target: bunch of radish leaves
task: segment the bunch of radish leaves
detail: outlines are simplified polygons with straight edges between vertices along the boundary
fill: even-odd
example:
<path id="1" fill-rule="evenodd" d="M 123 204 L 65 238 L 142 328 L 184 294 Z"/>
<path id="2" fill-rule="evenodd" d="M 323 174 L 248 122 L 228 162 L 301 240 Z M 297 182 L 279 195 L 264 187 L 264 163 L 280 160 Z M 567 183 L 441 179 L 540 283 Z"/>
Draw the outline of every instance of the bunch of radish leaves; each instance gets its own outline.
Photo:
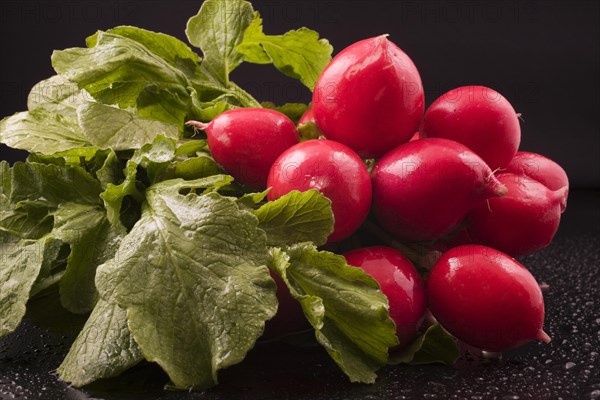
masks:
<path id="1" fill-rule="evenodd" d="M 276 287 L 268 269 L 280 276 L 301 305 L 318 341 L 353 382 L 374 382 L 377 369 L 388 362 L 388 350 L 397 343 L 394 324 L 389 316 L 387 301 L 376 282 L 359 269 L 347 265 L 343 257 L 319 249 L 333 228 L 330 201 L 316 191 L 291 193 L 274 202 L 265 202 L 265 193 L 247 193 L 216 165 L 202 135 L 183 125 L 189 119 L 208 121 L 232 107 L 265 107 L 228 78 L 240 63 L 273 64 L 279 71 L 302 82 L 311 91 L 319 74 L 331 59 L 332 46 L 306 27 L 275 36 L 264 34 L 260 16 L 247 1 L 235 0 L 206 0 L 185 29 L 189 42 L 200 50 L 203 57 L 175 37 L 123 25 L 88 37 L 84 47 L 55 51 L 51 58 L 56 75 L 35 85 L 28 97 L 28 109 L 0 121 L 0 142 L 31 153 L 25 162 L 0 164 L 0 337 L 16 330 L 30 304 L 53 294 L 60 296 L 61 317 L 72 313 L 87 318 L 58 372 L 60 378 L 79 387 L 99 379 L 113 377 L 145 360 L 159 364 L 175 387 L 203 389 L 217 384 L 218 370 L 240 362 L 260 337 L 266 323 L 277 311 Z M 396 362 L 452 362 L 457 357 L 454 342 L 434 326 L 397 358 Z M 302 114 L 307 105 L 291 104 L 278 108 L 292 117 Z"/>

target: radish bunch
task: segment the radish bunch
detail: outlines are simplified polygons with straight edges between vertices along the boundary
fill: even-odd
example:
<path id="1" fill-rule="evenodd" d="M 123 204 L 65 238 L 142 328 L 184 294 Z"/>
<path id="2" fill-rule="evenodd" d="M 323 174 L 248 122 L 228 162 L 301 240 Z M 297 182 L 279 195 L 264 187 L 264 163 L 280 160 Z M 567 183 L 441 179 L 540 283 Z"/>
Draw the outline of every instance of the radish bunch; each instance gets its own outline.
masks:
<path id="1" fill-rule="evenodd" d="M 242 184 L 255 189 L 269 188 L 268 199 L 274 200 L 294 190 L 317 189 L 330 199 L 335 220 L 334 229 L 328 239 L 331 248 L 355 233 L 368 218 L 389 234 L 393 243 L 418 243 L 423 248 L 446 250 L 424 278 L 401 252 L 386 246 L 358 248 L 345 254 L 349 264 L 362 268 L 378 281 L 389 301 L 390 313 L 397 326 L 400 348 L 410 343 L 419 333 L 427 309 L 456 338 L 483 350 L 501 351 L 513 348 L 532 340 L 550 341 L 543 330 L 544 306 L 540 288 L 528 270 L 512 258 L 535 251 L 548 245 L 556 233 L 568 194 L 568 179 L 563 169 L 553 161 L 539 154 L 518 151 L 521 137 L 519 115 L 500 93 L 482 86 L 465 86 L 451 90 L 436 100 L 425 110 L 423 87 L 417 68 L 408 56 L 384 35 L 357 42 L 341 51 L 323 71 L 316 85 L 311 106 L 300 120 L 300 124 L 314 123 L 322 135 L 320 139 L 301 141 L 291 121 L 276 111 L 252 108 L 227 111 L 205 126 L 209 145 L 216 161 Z M 369 172 L 364 159 L 374 159 L 375 166 Z M 283 305 L 278 313 L 287 313 Z"/>

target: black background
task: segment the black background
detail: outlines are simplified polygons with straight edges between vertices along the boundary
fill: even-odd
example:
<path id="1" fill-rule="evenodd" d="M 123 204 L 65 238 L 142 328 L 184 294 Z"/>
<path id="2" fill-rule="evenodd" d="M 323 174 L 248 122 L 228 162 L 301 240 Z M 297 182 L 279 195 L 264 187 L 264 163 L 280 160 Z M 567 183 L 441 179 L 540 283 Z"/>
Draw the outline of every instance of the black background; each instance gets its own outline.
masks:
<path id="1" fill-rule="evenodd" d="M 303 26 L 314 29 L 331 42 L 337 52 L 357 40 L 385 33 L 413 59 L 422 75 L 428 105 L 439 95 L 454 87 L 471 84 L 486 85 L 500 91 L 523 116 L 521 149 L 545 154 L 565 166 L 573 187 L 600 187 L 600 104 L 599 5 L 597 1 L 371 1 L 259 1 L 252 2 L 263 16 L 266 33 L 277 34 Z M 5 116 L 25 109 L 27 93 L 35 83 L 52 75 L 50 56 L 51 50 L 84 45 L 84 38 L 97 30 L 127 24 L 170 34 L 185 40 L 185 22 L 199 10 L 200 1 L 73 1 L 4 1 L 0 7 L 0 115 Z M 294 81 L 281 75 L 270 66 L 244 65 L 233 73 L 233 79 L 261 100 L 272 100 L 278 103 L 310 100 L 310 93 Z M 24 155 L 1 146 L 1 159 L 15 160 Z"/>

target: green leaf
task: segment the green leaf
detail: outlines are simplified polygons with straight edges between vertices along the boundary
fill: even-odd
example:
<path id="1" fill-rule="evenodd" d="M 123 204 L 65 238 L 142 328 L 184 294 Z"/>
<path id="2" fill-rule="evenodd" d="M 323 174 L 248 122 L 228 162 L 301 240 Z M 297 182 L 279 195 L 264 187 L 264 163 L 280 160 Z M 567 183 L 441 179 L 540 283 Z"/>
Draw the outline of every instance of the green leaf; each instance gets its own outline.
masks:
<path id="1" fill-rule="evenodd" d="M 9 163 L 5 160 L 1 160 L 0 163 L 0 208 L 4 204 L 8 204 L 11 188 L 11 172 Z"/>
<path id="2" fill-rule="evenodd" d="M 60 240 L 54 238 L 50 235 L 47 236 L 48 242 L 44 253 L 42 265 L 36 281 L 31 290 L 30 296 L 32 299 L 42 292 L 51 287 L 57 290 L 50 290 L 40 297 L 54 297 L 60 308 L 64 310 L 65 314 L 72 314 L 64 309 L 60 300 L 59 289 L 57 284 L 63 276 L 67 265 L 67 261 L 70 251 L 69 246 Z M 56 321 L 56 325 L 60 325 L 62 321 Z M 34 313 L 40 310 L 39 306 Z M 28 303 L 28 314 L 30 310 Z M 51 291 L 52 296 L 48 295 Z M 53 306 L 51 303 L 47 305 Z"/>
<path id="3" fill-rule="evenodd" d="M 15 233 L 23 238 L 40 239 L 30 242 L 46 248 L 50 242 L 54 251 L 45 253 L 39 261 L 43 271 L 42 282 L 36 282 L 36 292 L 46 287 L 60 277 L 60 288 L 61 300 L 66 309 L 75 313 L 89 312 L 93 307 L 97 299 L 94 281 L 96 267 L 114 254 L 119 237 L 107 222 L 106 211 L 102 208 L 99 197 L 101 188 L 100 183 L 81 167 L 58 162 L 48 164 L 34 163 L 16 163 L 10 171 L 10 197 L 3 196 L 1 214 L 2 218 L 12 211 L 13 216 L 20 214 L 20 220 L 0 218 L 0 229 Z M 66 263 L 64 273 L 55 270 L 55 262 L 64 244 L 70 249 Z M 9 173 L 4 166 L 3 174 Z M 40 275 L 38 270 L 34 280 Z"/>
<path id="4" fill-rule="evenodd" d="M 451 366 L 456 362 L 460 355 L 459 349 L 456 340 L 438 324 L 431 325 L 431 326 L 411 344 L 400 352 L 391 354 L 388 363 L 392 365 L 401 364 L 421 364 L 442 363 Z"/>
<path id="5" fill-rule="evenodd" d="M 175 125 L 141 117 L 131 112 L 103 104 L 90 102 L 80 106 L 77 111 L 81 127 L 85 136 L 93 145 L 103 149 L 110 148 L 115 151 L 141 148 L 145 144 L 150 143 L 160 134 L 174 139 L 178 139 L 178 130 Z"/>
<path id="6" fill-rule="evenodd" d="M 376 378 L 376 370 L 387 362 L 389 348 L 397 345 L 396 328 L 389 315 L 387 298 L 382 294 L 377 283 L 360 269 L 347 265 L 343 257 L 332 253 L 317 250 L 313 245 L 302 244 L 291 247 L 284 251 L 278 248 L 272 248 L 271 265 L 287 285 L 293 297 L 299 301 L 308 320 L 315 329 L 315 334 L 318 341 L 346 374 L 352 382 L 372 383 Z"/>
<path id="7" fill-rule="evenodd" d="M 0 141 L 12 147 L 44 154 L 64 153 L 68 156 L 74 152 L 79 154 L 84 153 L 93 155 L 97 149 L 92 146 L 79 126 L 77 119 L 77 106 L 93 100 L 90 94 L 78 88 L 77 84 L 68 80 L 62 76 L 56 75 L 35 85 L 28 95 L 28 104 L 29 112 L 22 112 L 6 118 L 0 122 Z"/>
<path id="8" fill-rule="evenodd" d="M 179 89 L 161 88 L 155 85 L 149 85 L 142 90 L 137 98 L 137 105 L 136 111 L 139 116 L 176 126 L 179 131 L 183 130 L 183 125 L 192 103 L 189 92 L 185 92 Z"/>
<path id="9" fill-rule="evenodd" d="M 106 190 L 108 184 L 117 184 L 122 180 L 123 176 L 121 164 L 114 150 L 110 149 L 98 151 L 92 158 L 88 164 L 87 170 L 94 175 L 99 181 L 103 190 Z"/>
<path id="10" fill-rule="evenodd" d="M 180 70 L 177 65 L 171 65 L 169 61 L 156 54 L 139 41 L 118 34 L 99 31 L 94 40 L 95 47 L 89 48 L 73 48 L 53 52 L 52 63 L 55 70 L 67 79 L 77 83 L 82 88 L 86 90 L 98 101 L 105 104 L 116 104 L 122 108 L 136 108 L 140 116 L 182 127 L 185 117 L 191 106 L 190 94 L 187 89 L 190 84 L 187 74 L 189 69 Z M 162 48 L 170 44 L 164 42 L 155 44 L 154 48 Z M 195 62 L 191 58 L 185 65 Z"/>
<path id="11" fill-rule="evenodd" d="M 282 113 L 289 118 L 297 125 L 300 118 L 306 111 L 309 105 L 302 103 L 288 103 L 278 106 L 271 102 L 262 102 L 261 105 L 265 108 L 273 109 Z"/>
<path id="12" fill-rule="evenodd" d="M 215 77 L 218 82 L 227 86 L 229 82 L 229 75 L 244 59 L 236 50 L 237 45 L 241 43 L 244 32 L 253 19 L 253 8 L 249 2 L 240 0 L 205 0 L 202 5 L 197 15 L 190 18 L 186 28 L 186 34 L 190 43 L 202 50 L 204 57 L 201 66 L 210 76 Z"/>
<path id="13" fill-rule="evenodd" d="M 14 331 L 25 314 L 27 302 L 32 288 L 39 274 L 43 262 L 46 240 L 38 241 L 21 239 L 6 232 L 0 230 L 0 337 Z"/>
<path id="14" fill-rule="evenodd" d="M 96 154 L 100 149 L 96 147 L 89 145 L 89 147 L 79 147 L 57 152 L 52 154 L 53 157 L 60 157 L 69 163 L 73 164 L 77 164 L 83 160 L 91 160 Z"/>
<path id="15" fill-rule="evenodd" d="M 48 208 L 42 205 L 35 203 L 24 204 L 20 206 L 17 206 L 7 203 L 4 206 L 0 205 L 0 229 L 24 239 L 38 239 L 51 231 L 53 224 L 53 218 L 48 212 Z"/>
<path id="16" fill-rule="evenodd" d="M 121 220 L 122 207 L 124 199 L 128 196 L 132 197 L 140 204 L 144 201 L 144 196 L 138 188 L 137 181 L 137 163 L 129 161 L 125 169 L 125 178 L 120 184 L 116 185 L 111 183 L 107 184 L 106 189 L 100 194 L 100 198 L 103 200 L 107 215 L 108 220 L 115 229 L 120 232 L 126 232 L 127 228 L 123 224 Z"/>
<path id="17" fill-rule="evenodd" d="M 166 163 L 172 161 L 175 157 L 177 145 L 174 139 L 161 135 L 159 135 L 154 138 L 152 142 L 147 143 L 138 150 L 136 150 L 130 160 L 131 161 L 146 168 L 151 163 Z"/>
<path id="18" fill-rule="evenodd" d="M 86 102 L 93 101 L 93 97 L 84 90 L 80 90 L 77 84 L 68 80 L 64 76 L 57 75 L 37 83 L 32 89 L 29 94 L 27 103 L 29 110 L 44 110 L 54 114 L 58 114 L 73 121 L 76 121 L 77 115 L 77 107 Z"/>
<path id="19" fill-rule="evenodd" d="M 23 239 L 39 239 L 52 230 L 53 224 L 53 219 L 48 210 L 61 200 L 54 197 L 48 205 L 48 199 L 35 192 L 35 188 L 22 185 L 19 179 L 25 179 L 29 185 L 32 178 L 38 178 L 36 168 L 43 164 L 33 162 L 29 164 L 17 163 L 14 169 L 9 166 L 7 162 L 3 161 L 0 164 L 0 230 L 7 232 Z M 65 170 L 65 160 L 43 157 L 36 155 L 30 155 L 29 159 L 37 159 L 44 161 L 53 162 L 57 170 Z M 26 165 L 31 165 L 32 169 L 27 169 Z M 24 189 L 28 190 L 28 193 L 24 193 Z"/>
<path id="20" fill-rule="evenodd" d="M 174 156 L 192 156 L 196 155 L 199 151 L 208 151 L 208 145 L 206 140 L 202 139 L 194 139 L 190 140 L 181 141 L 178 145 Z"/>
<path id="21" fill-rule="evenodd" d="M 96 303 L 98 298 L 94 283 L 96 267 L 114 255 L 119 238 L 117 234 L 110 228 L 106 219 L 106 212 L 98 206 L 73 203 L 62 203 L 54 213 L 54 226 L 51 236 L 69 245 L 71 250 L 67 262 L 66 270 L 60 281 L 60 290 L 61 302 L 65 308 L 74 313 L 85 313 L 91 311 Z"/>
<path id="22" fill-rule="evenodd" d="M 71 120 L 59 114 L 55 114 L 49 111 L 42 109 L 37 109 L 27 112 L 21 112 L 5 118 L 0 121 L 0 142 L 10 147 L 45 154 L 52 154 L 63 151 L 91 146 L 81 130 L 76 121 Z"/>
<path id="23" fill-rule="evenodd" d="M 180 161 L 173 162 L 171 173 L 168 175 L 173 178 L 180 178 L 188 180 L 192 180 L 211 176 L 222 173 L 221 169 L 209 154 L 199 154 L 198 156 Z"/>
<path id="24" fill-rule="evenodd" d="M 177 143 L 173 140 L 160 135 L 150 144 L 145 145 L 132 156 L 131 161 L 137 163 L 147 170 L 148 177 L 152 183 L 164 180 L 180 178 L 188 180 L 198 179 L 222 173 L 221 169 L 216 163 L 212 157 L 204 140 L 196 141 L 189 141 L 183 146 L 177 147 Z M 181 152 L 191 152 L 187 158 Z"/>
<path id="25" fill-rule="evenodd" d="M 175 157 L 176 145 L 176 141 L 159 134 L 151 143 L 146 144 L 138 150 L 136 150 L 130 160 L 130 162 L 139 165 L 145 169 L 150 183 L 153 183 L 163 179 L 165 172 L 169 167 L 172 161 Z"/>
<path id="26" fill-rule="evenodd" d="M 24 239 L 38 239 L 48 233 L 52 228 L 53 222 L 52 218 L 48 213 L 48 208 L 42 204 L 32 203 L 21 204 L 18 206 L 11 201 L 12 182 L 12 171 L 9 165 L 5 160 L 0 163 L 0 230 L 4 231 Z"/>
<path id="27" fill-rule="evenodd" d="M 234 106 L 229 102 L 233 102 L 236 100 L 228 95 L 224 95 L 217 97 L 219 98 L 209 101 L 202 101 L 198 100 L 193 97 L 193 111 L 194 119 L 202 121 L 210 121 L 220 114 L 230 109 L 239 108 L 239 104 Z"/>
<path id="28" fill-rule="evenodd" d="M 312 120 L 302 124 L 297 127 L 301 142 L 302 141 L 311 140 L 317 139 L 323 135 L 322 132 L 316 124 Z"/>
<path id="29" fill-rule="evenodd" d="M 133 40 L 146 47 L 152 53 L 158 56 L 186 74 L 189 78 L 197 78 L 199 73 L 199 64 L 201 60 L 199 56 L 188 46 L 183 42 L 172 36 L 147 30 L 132 26 L 119 26 L 107 30 L 106 33 L 121 36 Z M 91 48 L 96 46 L 98 42 L 98 36 L 103 32 L 100 31 L 86 39 L 87 46 Z"/>
<path id="30" fill-rule="evenodd" d="M 85 170 L 77 166 L 70 165 L 62 167 L 54 164 L 24 163 L 19 162 L 12 167 L 12 174 L 11 183 L 12 187 L 10 199 L 11 203 L 26 202 L 34 202 L 47 207 L 57 207 L 60 203 L 68 202 L 100 205 L 99 197 L 101 190 L 100 183 Z"/>
<path id="31" fill-rule="evenodd" d="M 192 114 L 196 120 L 209 121 L 224 111 L 241 107 L 260 108 L 262 105 L 247 92 L 232 82 L 228 82 L 227 86 L 204 81 L 193 81 L 192 96 Z"/>
<path id="32" fill-rule="evenodd" d="M 59 377 L 77 387 L 83 386 L 99 379 L 115 377 L 143 360 L 143 356 L 132 336 L 127 325 L 127 313 L 115 303 L 101 299 L 98 302 L 61 365 L 57 370 Z"/>
<path id="33" fill-rule="evenodd" d="M 238 198 L 236 201 L 238 205 L 241 209 L 251 210 L 253 211 L 259 208 L 261 204 L 267 196 L 270 189 L 263 190 L 265 191 L 254 193 L 247 193 Z"/>
<path id="34" fill-rule="evenodd" d="M 11 170 L 10 166 L 7 161 L 2 160 L 0 163 L 0 211 L 1 215 L 12 211 L 12 205 L 10 201 L 11 183 Z M 4 219 L 0 215 L 0 220 Z"/>
<path id="35" fill-rule="evenodd" d="M 136 41 L 120 35 L 106 32 L 98 32 L 95 46 L 91 48 L 73 48 L 55 51 L 52 55 L 52 64 L 57 73 L 78 84 L 80 88 L 84 88 L 97 99 L 107 90 L 113 90 L 112 94 L 117 101 L 110 103 L 134 105 L 138 95 L 147 85 L 152 84 L 162 87 L 171 87 L 186 86 L 187 79 L 183 72 L 170 65 L 167 61 L 153 53 L 144 45 Z M 116 83 L 120 87 L 113 87 Z"/>
<path id="36" fill-rule="evenodd" d="M 173 125 L 182 132 L 185 119 L 191 117 L 199 119 L 215 114 L 216 108 L 221 109 L 229 104 L 233 106 L 261 106 L 249 94 L 233 83 L 206 73 L 206 66 L 215 60 L 209 62 L 203 67 L 199 66 L 200 58 L 184 44 L 173 37 L 132 27 L 118 27 L 105 32 L 100 31 L 88 39 L 89 48 L 73 48 L 54 52 L 52 59 L 55 70 L 67 80 L 75 82 L 95 99 L 104 105 L 116 104 L 122 109 L 134 110 L 137 116 Z M 218 46 L 209 40 L 208 47 Z"/>
<path id="37" fill-rule="evenodd" d="M 331 201 L 316 190 L 313 189 L 305 192 L 293 191 L 278 199 L 267 203 L 253 213 L 259 218 L 259 225 L 267 234 L 267 242 L 269 246 L 280 246 L 291 245 L 301 242 L 312 242 L 318 245 L 326 244 L 328 235 L 333 231 L 333 214 L 331 210 Z"/>
<path id="38" fill-rule="evenodd" d="M 96 282 L 102 296 L 106 299 L 113 295 L 119 305 L 127 310 L 129 328 L 147 360 L 158 363 L 168 374 L 177 388 L 207 388 L 217 383 L 217 370 L 240 362 L 262 332 L 265 321 L 273 316 L 276 310 L 275 286 L 266 267 L 266 238 L 255 216 L 238 208 L 234 199 L 219 195 L 215 189 L 231 181 L 230 177 L 215 176 L 195 181 L 174 180 L 162 182 L 146 189 L 147 202 L 142 217 L 121 243 L 117 257 L 100 267 Z"/>
<path id="39" fill-rule="evenodd" d="M 330 62 L 333 48 L 326 39 L 320 39 L 317 32 L 303 27 L 297 30 L 290 31 L 282 35 L 264 35 L 261 16 L 256 12 L 253 21 L 243 34 L 243 40 L 235 49 L 244 56 L 244 61 L 260 64 L 272 64 L 285 75 L 298 79 L 312 91 L 319 76 L 323 70 Z"/>
<path id="40" fill-rule="evenodd" d="M 46 155 L 39 153 L 29 153 L 25 161 L 28 163 L 51 164 L 56 165 L 60 167 L 65 167 L 67 164 L 67 159 L 53 155 Z M 75 164 L 79 165 L 79 162 Z"/>

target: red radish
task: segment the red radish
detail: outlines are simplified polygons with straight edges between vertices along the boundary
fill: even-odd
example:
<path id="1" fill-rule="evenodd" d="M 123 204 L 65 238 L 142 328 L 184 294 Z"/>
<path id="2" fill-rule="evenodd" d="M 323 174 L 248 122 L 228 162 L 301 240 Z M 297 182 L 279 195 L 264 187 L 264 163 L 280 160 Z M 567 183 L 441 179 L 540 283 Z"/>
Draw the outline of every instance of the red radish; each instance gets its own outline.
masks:
<path id="1" fill-rule="evenodd" d="M 497 174 L 498 180 L 507 187 L 509 193 L 501 198 L 492 198 L 482 202 L 468 214 L 467 225 L 469 233 L 474 242 L 494 247 L 513 256 L 524 255 L 547 246 L 552 240 L 559 226 L 563 202 L 565 198 L 566 187 L 553 192 L 537 181 L 509 173 Z"/>
<path id="2" fill-rule="evenodd" d="M 393 234 L 406 239 L 415 240 L 432 240 L 450 233 L 463 219 L 468 212 L 486 198 L 504 194 L 507 190 L 494 176 L 492 172 L 482 159 L 462 144 L 446 139 L 431 138 L 414 141 L 400 146 L 387 154 L 376 164 L 372 177 L 375 215 L 382 226 Z"/>
<path id="3" fill-rule="evenodd" d="M 299 302 L 292 297 L 287 286 L 279 275 L 273 272 L 269 272 L 277 285 L 277 290 L 278 308 L 275 317 L 266 322 L 265 329 L 263 337 L 269 339 L 283 336 L 310 328 L 311 326 L 306 318 Z"/>
<path id="4" fill-rule="evenodd" d="M 311 122 L 315 123 L 314 112 L 314 111 L 311 105 L 307 109 L 300 118 L 298 122 L 298 125 L 302 125 Z"/>
<path id="5" fill-rule="evenodd" d="M 427 281 L 427 297 L 430 310 L 434 316 L 452 335 L 468 344 L 484 350 L 497 352 L 512 349 L 532 340 L 539 340 L 547 343 L 551 338 L 543 331 L 544 311 L 543 297 L 538 283 L 525 267 L 509 256 L 492 248 L 476 245 L 467 245 L 454 248 L 444 253 L 432 269 Z"/>
<path id="6" fill-rule="evenodd" d="M 276 160 L 271 169 L 269 176 L 268 185 L 271 189 L 268 195 L 268 200 L 274 200 L 294 190 L 305 191 L 311 189 L 316 189 L 331 200 L 335 220 L 333 233 L 329 236 L 328 241 L 333 242 L 340 241 L 354 232 L 362 223 L 368 214 L 371 203 L 371 186 L 368 172 L 362 160 L 349 148 L 339 143 L 328 140 L 309 140 L 295 145 L 287 150 Z"/>
<path id="7" fill-rule="evenodd" d="M 219 115 L 208 124 L 192 121 L 187 123 L 206 131 L 208 144 L 215 161 L 221 166 L 239 182 L 254 189 L 265 189 L 269 171 L 272 164 L 281 153 L 298 142 L 299 138 L 295 125 L 288 117 L 278 111 L 261 108 L 241 108 L 227 111 Z"/>
<path id="8" fill-rule="evenodd" d="M 357 42 L 342 50 L 330 63 L 322 73 L 317 82 L 314 93 L 312 106 L 317 124 L 327 138 L 347 145 L 364 158 L 379 157 L 400 144 L 407 142 L 417 129 L 422 118 L 424 107 L 424 94 L 420 76 L 412 60 L 399 48 L 383 35 Z"/>
<path id="9" fill-rule="evenodd" d="M 316 123 L 312 106 L 311 106 L 304 113 L 299 120 L 298 125 L 298 130 L 300 134 L 302 140 L 316 139 L 324 136 Z"/>
<path id="10" fill-rule="evenodd" d="M 517 114 L 509 102 L 499 93 L 489 88 L 481 86 L 465 86 L 451 90 L 434 101 L 426 111 L 421 129 L 422 136 L 429 137 L 447 138 L 464 144 L 480 156 L 493 170 L 506 166 L 517 152 L 520 143 L 521 133 Z"/>
<path id="11" fill-rule="evenodd" d="M 566 187 L 565 196 L 563 204 L 563 212 L 566 207 L 566 203 L 568 194 L 569 183 L 567 175 L 563 168 L 558 164 L 552 160 L 540 154 L 529 152 L 518 152 L 515 156 L 503 171 L 530 178 L 541 183 L 551 190 L 555 191 Z"/>
<path id="12" fill-rule="evenodd" d="M 399 342 L 398 349 L 406 346 L 417 336 L 417 332 L 423 321 L 426 310 L 426 302 L 424 286 L 421 278 L 413 265 L 403 254 L 392 248 L 380 246 L 356 249 L 343 255 L 349 264 L 361 268 L 378 282 L 384 295 L 388 297 L 390 316 L 396 325 Z"/>
<path id="13" fill-rule="evenodd" d="M 531 178 L 543 184 L 550 190 L 556 190 L 569 186 L 567 174 L 561 166 L 552 160 L 540 154 L 529 152 L 518 152 L 508 165 L 504 168 L 503 172 L 507 172 Z"/>

